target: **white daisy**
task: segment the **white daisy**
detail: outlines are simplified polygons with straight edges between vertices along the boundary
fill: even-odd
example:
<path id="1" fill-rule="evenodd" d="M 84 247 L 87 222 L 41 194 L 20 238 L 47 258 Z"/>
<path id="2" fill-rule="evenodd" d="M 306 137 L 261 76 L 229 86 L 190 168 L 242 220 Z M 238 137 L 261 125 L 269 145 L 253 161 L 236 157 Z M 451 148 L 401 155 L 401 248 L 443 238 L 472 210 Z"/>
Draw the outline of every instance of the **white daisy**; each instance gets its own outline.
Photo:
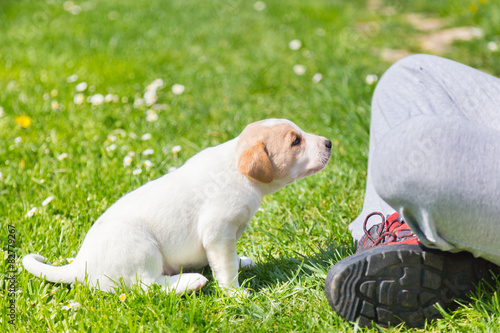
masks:
<path id="1" fill-rule="evenodd" d="M 61 161 L 67 158 L 68 156 L 68 154 L 67 153 L 63 153 L 61 154 L 56 158 L 60 161 Z"/>
<path id="2" fill-rule="evenodd" d="M 73 309 L 75 310 L 81 307 L 81 304 L 77 302 L 72 302 L 67 304 L 63 306 L 62 305 L 62 310 L 69 310 Z"/>
<path id="3" fill-rule="evenodd" d="M 128 155 L 124 157 L 123 161 L 123 165 L 126 166 L 130 166 L 132 162 L 132 157 Z"/>
<path id="4" fill-rule="evenodd" d="M 99 105 L 103 103 L 104 101 L 104 96 L 101 94 L 94 94 L 90 99 L 90 103 L 94 105 Z"/>
<path id="5" fill-rule="evenodd" d="M 181 147 L 180 145 L 175 145 L 177 146 L 172 147 L 172 153 L 176 154 L 176 153 L 180 152 L 182 148 Z"/>
<path id="6" fill-rule="evenodd" d="M 84 99 L 84 95 L 81 93 L 79 93 L 74 96 L 74 103 L 78 105 L 83 103 L 85 98 Z"/>
<path id="7" fill-rule="evenodd" d="M 489 50 L 493 52 L 497 51 L 499 48 L 498 44 L 496 42 L 492 41 L 488 42 L 487 45 L 488 50 Z"/>
<path id="8" fill-rule="evenodd" d="M 313 76 L 312 81 L 315 83 L 319 83 L 322 79 L 323 78 L 322 74 L 318 73 L 317 73 Z"/>
<path id="9" fill-rule="evenodd" d="M 114 95 L 112 94 L 108 94 L 104 97 L 104 101 L 107 103 L 108 103 L 114 100 Z"/>
<path id="10" fill-rule="evenodd" d="M 140 168 L 136 169 L 134 169 L 132 173 L 134 174 L 132 175 L 138 175 L 142 173 L 142 169 Z"/>
<path id="11" fill-rule="evenodd" d="M 301 48 L 301 44 L 302 45 L 300 40 L 296 39 L 295 39 L 291 41 L 290 41 L 288 45 L 291 50 L 299 50 Z"/>
<path id="12" fill-rule="evenodd" d="M 149 90 L 145 92 L 144 96 L 144 100 L 146 105 L 149 106 L 153 105 L 157 100 L 158 98 L 156 94 L 156 90 Z"/>
<path id="13" fill-rule="evenodd" d="M 78 92 L 82 92 L 86 90 L 88 86 L 86 82 L 82 82 L 78 84 L 77 84 L 75 88 L 76 91 Z"/>
<path id="14" fill-rule="evenodd" d="M 111 144 L 111 145 L 106 147 L 106 151 L 109 152 L 116 150 L 116 144 Z"/>
<path id="15" fill-rule="evenodd" d="M 35 213 L 37 211 L 37 207 L 34 207 L 32 208 L 27 212 L 25 216 L 28 217 L 32 217 Z"/>
<path id="16" fill-rule="evenodd" d="M 152 136 L 150 133 L 145 133 L 147 134 L 142 135 L 141 139 L 144 141 L 149 140 L 153 137 Z"/>
<path id="17" fill-rule="evenodd" d="M 147 113 L 146 120 L 149 122 L 153 122 L 158 120 L 158 114 L 153 110 L 148 110 Z"/>
<path id="18" fill-rule="evenodd" d="M 151 89 L 157 90 L 158 89 L 162 89 L 164 86 L 164 81 L 161 79 L 155 79 L 150 85 Z"/>
<path id="19" fill-rule="evenodd" d="M 70 83 L 74 82 L 78 80 L 78 76 L 75 74 L 74 74 L 70 76 L 65 80 L 69 83 Z"/>
<path id="20" fill-rule="evenodd" d="M 185 89 L 185 86 L 180 84 L 174 84 L 171 89 L 174 94 L 179 95 L 183 93 Z"/>
<path id="21" fill-rule="evenodd" d="M 298 64 L 294 66 L 293 67 L 293 71 L 294 71 L 296 75 L 303 75 L 305 73 L 306 69 L 306 67 L 302 65 Z"/>
<path id="22" fill-rule="evenodd" d="M 52 196 L 47 197 L 42 203 L 42 206 L 46 206 L 55 198 Z"/>
<path id="23" fill-rule="evenodd" d="M 142 154 L 143 155 L 145 156 L 154 154 L 154 150 L 152 149 L 147 149 L 143 151 Z"/>
<path id="24" fill-rule="evenodd" d="M 368 85 L 371 85 L 378 81 L 378 76 L 374 74 L 370 74 L 366 76 L 365 80 Z"/>

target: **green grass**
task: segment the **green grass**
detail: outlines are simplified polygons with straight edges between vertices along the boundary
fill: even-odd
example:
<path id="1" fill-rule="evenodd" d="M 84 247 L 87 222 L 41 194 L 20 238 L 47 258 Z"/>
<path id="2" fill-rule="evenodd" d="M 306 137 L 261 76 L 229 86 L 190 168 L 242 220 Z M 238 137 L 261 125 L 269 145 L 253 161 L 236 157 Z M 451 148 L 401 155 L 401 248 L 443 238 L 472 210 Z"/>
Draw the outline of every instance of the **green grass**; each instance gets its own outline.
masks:
<path id="1" fill-rule="evenodd" d="M 500 52 L 490 52 L 485 45 L 490 41 L 500 42 L 500 8 L 491 0 L 385 2 L 395 7 L 396 15 L 386 16 L 367 11 L 364 0 L 265 1 L 265 10 L 255 11 L 253 1 L 231 0 L 201 1 L 119 0 L 75 2 L 82 8 L 77 16 L 65 11 L 63 0 L 0 1 L 0 104 L 4 112 L 0 119 L 0 208 L 2 251 L 0 258 L 0 332 L 68 331 L 137 332 L 147 331 L 294 332 L 335 332 L 360 330 L 332 312 L 323 294 L 324 280 L 331 265 L 355 251 L 346 225 L 361 211 L 368 151 L 370 100 L 374 87 L 364 82 L 367 74 L 381 75 L 389 65 L 378 57 L 374 50 L 383 47 L 406 48 L 418 53 L 415 37 L 418 33 L 402 19 L 402 14 L 416 11 L 450 18 L 450 26 L 469 25 L 483 29 L 484 37 L 472 41 L 456 43 L 446 56 L 500 76 Z M 201 292 L 188 296 L 168 295 L 153 287 L 147 292 L 122 287 L 118 295 L 99 292 L 79 284 L 70 286 L 47 283 L 22 270 L 20 257 L 36 251 L 53 261 L 75 256 L 87 230 L 103 211 L 124 194 L 178 166 L 200 150 L 237 136 L 247 123 L 270 117 L 287 117 L 307 131 L 326 136 L 334 142 L 331 162 L 323 172 L 298 182 L 263 200 L 262 206 L 238 244 L 239 254 L 253 258 L 258 266 L 241 272 L 240 281 L 253 292 L 247 301 L 224 296 L 217 287 L 209 268 L 201 270 L 211 281 Z M 500 331 L 500 308 L 497 293 L 478 291 L 475 298 L 421 331 L 436 332 Z M 16 227 L 16 327 L 8 323 L 8 241 L 8 224 Z M 157 122 L 146 121 L 148 106 L 133 106 L 149 84 L 160 77 L 166 86 L 158 92 Z M 76 84 L 86 82 L 85 98 L 97 94 L 118 96 L 118 101 L 94 106 L 86 101 L 75 105 Z M 369 37 L 355 30 L 357 22 L 374 22 L 379 29 Z M 16 117 L 29 116 L 33 123 L 25 129 L 16 123 Z M 302 49 L 293 51 L 287 45 L 293 38 L 302 41 Z M 170 92 L 174 83 L 186 86 L 181 96 Z M 136 152 L 130 166 L 123 166 L 123 158 L 130 152 Z M 293 68 L 297 63 L 306 66 L 304 75 L 295 75 Z M 82 308 L 65 311 L 62 306 L 77 301 Z M 320 83 L 311 82 L 315 72 L 324 75 Z M 150 157 L 141 155 L 148 147 L 155 151 Z M 46 207 L 41 204 L 49 195 L 55 197 Z M 154 165 L 148 170 L 142 164 L 147 158 Z M 183 148 L 176 156 L 171 151 L 177 144 Z M 144 133 L 151 133 L 150 141 L 140 140 Z M 38 208 L 31 218 L 25 215 L 34 207 Z M 478 8 L 477 14 L 470 11 L 471 2 Z M 67 82 L 71 75 L 77 75 L 77 82 Z M 142 174 L 134 175 L 132 170 L 142 168 Z M 121 292 L 127 296 L 123 302 L 117 297 Z M 389 330 L 407 332 L 403 326 Z M 69 154 L 66 159 L 57 159 L 63 153 Z"/>

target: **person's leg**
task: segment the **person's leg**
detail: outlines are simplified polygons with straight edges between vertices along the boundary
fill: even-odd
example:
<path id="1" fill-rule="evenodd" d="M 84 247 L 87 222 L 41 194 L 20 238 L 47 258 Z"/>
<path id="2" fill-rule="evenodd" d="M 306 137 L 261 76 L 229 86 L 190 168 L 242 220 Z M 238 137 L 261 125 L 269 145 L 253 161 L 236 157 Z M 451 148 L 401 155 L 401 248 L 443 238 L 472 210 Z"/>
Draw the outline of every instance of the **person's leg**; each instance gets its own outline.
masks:
<path id="1" fill-rule="evenodd" d="M 497 188 L 500 171 L 494 158 L 500 155 L 500 80 L 460 64 L 437 57 L 418 55 L 399 61 L 386 72 L 377 86 L 373 99 L 368 176 L 363 212 L 350 226 L 354 238 L 360 240 L 355 254 L 340 261 L 329 271 L 325 284 L 326 295 L 332 308 L 346 320 L 359 320 L 360 326 L 370 326 L 372 321 L 382 326 L 404 322 L 410 326 L 422 327 L 425 322 L 440 316 L 434 305 L 439 304 L 446 309 L 456 306 L 455 299 L 465 297 L 481 279 L 491 279 L 490 269 L 498 273 L 498 266 L 465 252 L 455 253 L 429 249 L 418 243 L 415 232 L 426 245 L 447 250 L 466 250 L 498 263 L 498 251 L 495 247 L 499 221 L 494 199 L 500 194 Z M 374 210 L 382 222 L 367 231 L 363 227 L 365 217 L 372 218 Z M 413 228 L 409 227 L 394 210 L 399 211 Z M 384 219 L 384 214 L 392 215 Z"/>
<path id="2" fill-rule="evenodd" d="M 373 162 L 380 140 L 387 135 L 386 141 L 391 141 L 391 131 L 411 119 L 423 115 L 433 115 L 441 117 L 457 117 L 495 129 L 500 130 L 500 80 L 494 77 L 464 65 L 442 58 L 426 55 L 415 55 L 406 58 L 393 65 L 382 77 L 374 93 L 372 104 L 372 109 L 368 171 L 365 196 L 362 212 L 349 226 L 354 239 L 359 240 L 363 234 L 363 221 L 368 214 L 374 211 L 381 211 L 387 214 L 394 212 L 393 208 L 381 198 L 375 189 L 372 178 Z M 392 156 L 390 160 L 381 162 L 388 165 L 395 159 L 411 168 L 419 169 L 418 163 L 412 161 L 421 149 L 421 144 L 416 141 L 412 159 L 404 162 L 396 156 Z"/>
<path id="3" fill-rule="evenodd" d="M 419 116 L 412 119 L 394 129 L 379 141 L 373 157 L 372 181 L 378 194 L 401 214 L 421 243 L 428 247 L 454 252 L 466 251 L 500 265 L 500 162 L 500 131 L 485 126 L 460 117 Z"/>

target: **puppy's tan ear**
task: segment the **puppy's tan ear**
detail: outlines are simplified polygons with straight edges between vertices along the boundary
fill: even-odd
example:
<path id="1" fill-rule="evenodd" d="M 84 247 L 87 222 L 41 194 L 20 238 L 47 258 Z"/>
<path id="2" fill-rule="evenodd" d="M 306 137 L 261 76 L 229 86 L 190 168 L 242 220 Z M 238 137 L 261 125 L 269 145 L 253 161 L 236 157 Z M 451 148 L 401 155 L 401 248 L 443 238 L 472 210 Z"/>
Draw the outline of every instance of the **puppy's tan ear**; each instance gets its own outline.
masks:
<path id="1" fill-rule="evenodd" d="M 241 155 L 238 162 L 238 167 L 241 173 L 249 178 L 266 184 L 272 182 L 274 178 L 272 165 L 267 153 L 265 145 L 261 140 L 257 144 L 245 150 Z"/>

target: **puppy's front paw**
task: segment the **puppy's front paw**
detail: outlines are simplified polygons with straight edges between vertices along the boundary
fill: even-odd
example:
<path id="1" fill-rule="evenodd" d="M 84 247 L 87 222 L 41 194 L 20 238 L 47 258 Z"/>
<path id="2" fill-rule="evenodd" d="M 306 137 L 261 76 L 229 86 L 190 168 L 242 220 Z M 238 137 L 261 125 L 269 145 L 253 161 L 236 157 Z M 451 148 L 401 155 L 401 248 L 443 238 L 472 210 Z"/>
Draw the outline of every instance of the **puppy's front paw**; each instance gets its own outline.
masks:
<path id="1" fill-rule="evenodd" d="M 255 266 L 255 265 L 254 261 L 250 258 L 246 257 L 240 257 L 240 267 L 242 268 L 246 267 L 250 267 Z"/>

